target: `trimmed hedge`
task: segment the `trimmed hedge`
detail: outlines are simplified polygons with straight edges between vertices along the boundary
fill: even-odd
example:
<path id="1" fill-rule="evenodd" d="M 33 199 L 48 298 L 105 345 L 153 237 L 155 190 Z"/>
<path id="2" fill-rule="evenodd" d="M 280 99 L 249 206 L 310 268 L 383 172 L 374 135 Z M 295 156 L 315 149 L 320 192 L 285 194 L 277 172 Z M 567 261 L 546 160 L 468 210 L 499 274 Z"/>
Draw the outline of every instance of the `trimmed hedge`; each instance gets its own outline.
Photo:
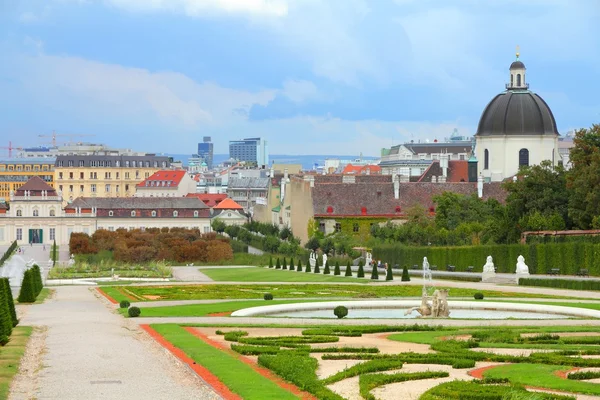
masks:
<path id="1" fill-rule="evenodd" d="M 600 290 L 600 281 L 590 280 L 577 280 L 555 279 L 547 279 L 525 278 L 519 278 L 519 286 L 524 286 L 545 287 L 565 289 L 578 290 L 589 290 L 591 291 Z"/>
<path id="2" fill-rule="evenodd" d="M 345 276 L 348 277 L 352 277 L 352 273 L 350 261 L 348 261 L 345 272 Z"/>
<path id="3" fill-rule="evenodd" d="M 232 239 L 231 241 L 230 239 L 230 244 L 234 253 L 248 253 L 248 245 L 243 242 L 236 240 Z"/>
<path id="4" fill-rule="evenodd" d="M 8 304 L 9 308 L 9 313 L 11 314 L 11 318 L 13 322 L 13 327 L 17 325 L 18 324 L 18 320 L 14 300 L 10 286 L 10 283 L 8 278 L 0 278 L 0 282 L 4 287 L 6 296 L 6 300 Z"/>
<path id="5" fill-rule="evenodd" d="M 2 282 L 0 282 L 0 346 L 5 345 L 8 341 L 13 329 L 14 325 L 10 309 L 9 301 L 8 296 L 6 292 L 6 285 Z M 3 281 L 9 279 L 5 278 L 2 278 Z"/>
<path id="6" fill-rule="evenodd" d="M 36 280 L 33 269 L 29 269 L 24 272 L 23 280 L 18 298 L 19 303 L 31 303 L 35 302 L 38 293 L 36 291 Z"/>
<path id="7" fill-rule="evenodd" d="M 567 242 L 563 243 L 495 245 L 441 247 L 410 247 L 398 244 L 384 244 L 373 247 L 373 258 L 385 260 L 390 264 L 408 265 L 421 264 L 423 257 L 427 257 L 431 265 L 456 265 L 456 271 L 466 271 L 468 266 L 475 266 L 475 271 L 481 271 L 487 256 L 492 255 L 498 273 L 514 273 L 518 255 L 523 256 L 531 274 L 546 274 L 553 268 L 560 268 L 560 273 L 566 275 L 576 275 L 580 269 L 587 269 L 590 275 L 600 276 L 600 244 L 580 242 Z"/>

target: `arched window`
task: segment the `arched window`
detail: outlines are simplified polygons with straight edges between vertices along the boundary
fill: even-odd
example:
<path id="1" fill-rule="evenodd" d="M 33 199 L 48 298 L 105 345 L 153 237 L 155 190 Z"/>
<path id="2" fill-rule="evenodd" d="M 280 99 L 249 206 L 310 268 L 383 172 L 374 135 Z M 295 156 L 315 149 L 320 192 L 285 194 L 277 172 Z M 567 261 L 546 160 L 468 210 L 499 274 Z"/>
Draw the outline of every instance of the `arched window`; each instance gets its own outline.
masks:
<path id="1" fill-rule="evenodd" d="M 153 210 L 151 213 L 152 218 L 153 217 L 156 217 L 157 214 L 156 211 Z"/>
<path id="2" fill-rule="evenodd" d="M 490 150 L 486 149 L 484 151 L 484 170 L 490 169 L 489 168 L 489 151 Z"/>
<path id="3" fill-rule="evenodd" d="M 114 213 L 111 209 L 108 213 L 109 217 L 111 217 L 115 214 Z"/>
<path id="4" fill-rule="evenodd" d="M 33 216 L 35 217 L 39 216 L 39 211 L 36 209 L 34 209 L 33 212 Z"/>
<path id="5" fill-rule="evenodd" d="M 524 166 L 529 166 L 529 150 L 524 148 L 519 151 L 519 167 Z"/>
<path id="6" fill-rule="evenodd" d="M 514 83 L 513 84 L 514 79 L 514 75 L 512 74 L 511 73 L 510 80 L 510 86 L 512 87 Z"/>
<path id="7" fill-rule="evenodd" d="M 135 217 L 136 215 L 136 211 L 131 211 L 131 217 Z"/>
<path id="8" fill-rule="evenodd" d="M 55 217 L 55 210 L 53 209 L 51 209 L 49 213 L 49 215 L 53 217 L 54 215 Z"/>
<path id="9" fill-rule="evenodd" d="M 521 74 L 517 74 L 517 87 L 520 87 L 521 85 Z"/>
<path id="10" fill-rule="evenodd" d="M 198 217 L 199 215 L 198 211 L 196 209 L 194 212 L 194 217 Z"/>
<path id="11" fill-rule="evenodd" d="M 23 210 L 19 209 L 16 211 L 16 215 L 19 217 L 23 216 L 22 215 L 22 211 Z"/>
<path id="12" fill-rule="evenodd" d="M 173 217 L 178 217 L 178 211 L 173 211 Z"/>

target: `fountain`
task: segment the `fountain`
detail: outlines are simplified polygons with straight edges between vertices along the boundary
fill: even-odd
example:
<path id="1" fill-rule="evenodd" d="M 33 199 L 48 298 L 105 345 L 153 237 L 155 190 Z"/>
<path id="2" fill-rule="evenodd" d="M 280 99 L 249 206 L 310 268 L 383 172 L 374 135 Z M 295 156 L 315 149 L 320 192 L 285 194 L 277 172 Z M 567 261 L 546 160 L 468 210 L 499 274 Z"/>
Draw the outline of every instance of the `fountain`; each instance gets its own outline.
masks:
<path id="1" fill-rule="evenodd" d="M 424 257 L 423 262 L 423 284 L 421 301 L 421 305 L 418 307 L 414 307 L 406 311 L 404 315 L 408 315 L 417 310 L 421 317 L 432 317 L 436 318 L 441 317 L 449 317 L 449 313 L 450 315 L 447 298 L 448 294 L 448 289 L 436 289 L 430 294 L 433 289 L 432 280 L 432 274 L 427 257 Z"/>
<path id="2" fill-rule="evenodd" d="M 28 263 L 24 260 L 22 256 L 17 255 L 13 255 L 8 261 L 6 261 L 3 267 L 0 267 L 0 277 L 9 278 L 9 282 L 11 287 L 16 287 L 21 286 L 25 270 L 29 269 L 28 268 Z"/>

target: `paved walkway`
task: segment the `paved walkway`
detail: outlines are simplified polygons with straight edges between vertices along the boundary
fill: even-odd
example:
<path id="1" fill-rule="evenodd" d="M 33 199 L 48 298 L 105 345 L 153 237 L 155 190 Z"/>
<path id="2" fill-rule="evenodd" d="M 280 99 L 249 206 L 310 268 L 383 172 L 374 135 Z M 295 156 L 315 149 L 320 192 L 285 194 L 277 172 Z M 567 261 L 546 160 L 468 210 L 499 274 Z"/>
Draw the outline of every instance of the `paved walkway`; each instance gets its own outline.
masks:
<path id="1" fill-rule="evenodd" d="M 173 280 L 185 282 L 211 282 L 212 280 L 211 278 L 199 271 L 199 267 L 185 266 L 187 267 L 172 267 Z"/>
<path id="2" fill-rule="evenodd" d="M 19 313 L 23 315 L 20 326 L 46 326 L 45 351 L 39 353 L 41 366 L 30 368 L 38 372 L 21 387 L 17 385 L 10 398 L 15 400 L 35 398 L 40 400 L 47 399 L 75 400 L 84 399 L 219 399 L 212 390 L 203 384 L 197 376 L 177 361 L 129 320 L 123 318 L 110 309 L 105 302 L 96 298 L 97 293 L 85 287 L 67 286 L 57 288 L 54 297 L 42 305 L 18 306 Z"/>

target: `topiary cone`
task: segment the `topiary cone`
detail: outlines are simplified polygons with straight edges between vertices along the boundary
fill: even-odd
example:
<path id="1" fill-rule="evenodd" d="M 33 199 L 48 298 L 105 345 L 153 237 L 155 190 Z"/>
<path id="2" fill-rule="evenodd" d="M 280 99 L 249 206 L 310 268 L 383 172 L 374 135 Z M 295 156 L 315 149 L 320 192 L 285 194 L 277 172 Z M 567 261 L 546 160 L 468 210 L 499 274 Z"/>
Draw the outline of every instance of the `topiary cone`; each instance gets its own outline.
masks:
<path id="1" fill-rule="evenodd" d="M 386 281 L 392 281 L 393 279 L 393 273 L 392 266 L 390 265 L 387 266 L 386 277 Z"/>
<path id="2" fill-rule="evenodd" d="M 334 275 L 338 275 L 338 277 L 341 273 L 340 268 L 339 261 L 336 261 L 334 269 Z"/>
<path id="3" fill-rule="evenodd" d="M 345 276 L 348 277 L 352 277 L 352 271 L 350 261 L 348 261 L 345 272 Z"/>

